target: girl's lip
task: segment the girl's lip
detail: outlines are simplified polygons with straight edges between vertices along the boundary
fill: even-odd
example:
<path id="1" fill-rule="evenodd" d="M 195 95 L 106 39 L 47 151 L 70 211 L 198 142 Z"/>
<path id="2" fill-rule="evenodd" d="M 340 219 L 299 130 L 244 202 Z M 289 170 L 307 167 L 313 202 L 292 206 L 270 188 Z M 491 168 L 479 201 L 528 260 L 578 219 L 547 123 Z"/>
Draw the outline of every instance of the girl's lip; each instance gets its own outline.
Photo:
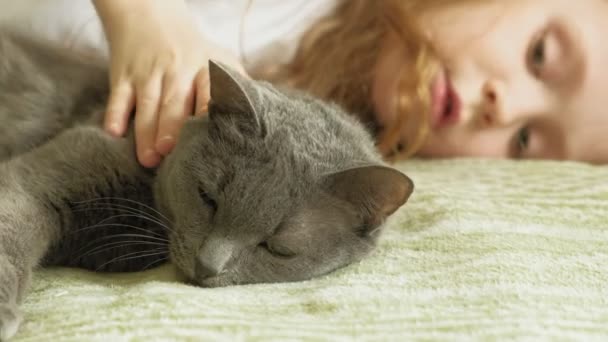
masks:
<path id="1" fill-rule="evenodd" d="M 433 82 L 431 86 L 431 98 L 432 102 L 431 107 L 431 122 L 432 128 L 437 129 L 449 126 L 457 123 L 460 119 L 461 105 L 461 101 L 452 84 L 446 72 L 442 69 L 439 74 Z"/>

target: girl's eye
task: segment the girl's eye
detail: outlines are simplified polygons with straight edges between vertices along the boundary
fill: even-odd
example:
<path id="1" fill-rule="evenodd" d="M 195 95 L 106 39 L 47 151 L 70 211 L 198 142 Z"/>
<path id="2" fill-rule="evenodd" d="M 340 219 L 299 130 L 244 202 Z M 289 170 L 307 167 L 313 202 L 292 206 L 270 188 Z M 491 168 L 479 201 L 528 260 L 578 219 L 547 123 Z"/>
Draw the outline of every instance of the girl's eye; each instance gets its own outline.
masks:
<path id="1" fill-rule="evenodd" d="M 532 48 L 530 56 L 530 66 L 533 71 L 537 74 L 542 68 L 545 63 L 546 59 L 546 52 L 545 35 L 543 34 L 535 43 Z"/>
<path id="2" fill-rule="evenodd" d="M 530 131 L 528 127 L 524 126 L 517 132 L 516 141 L 516 155 L 517 157 L 521 157 L 528 148 L 529 147 L 530 137 Z"/>
<path id="3" fill-rule="evenodd" d="M 532 65 L 535 67 L 542 67 L 544 62 L 545 62 L 545 39 L 543 38 L 537 42 L 532 51 Z"/>

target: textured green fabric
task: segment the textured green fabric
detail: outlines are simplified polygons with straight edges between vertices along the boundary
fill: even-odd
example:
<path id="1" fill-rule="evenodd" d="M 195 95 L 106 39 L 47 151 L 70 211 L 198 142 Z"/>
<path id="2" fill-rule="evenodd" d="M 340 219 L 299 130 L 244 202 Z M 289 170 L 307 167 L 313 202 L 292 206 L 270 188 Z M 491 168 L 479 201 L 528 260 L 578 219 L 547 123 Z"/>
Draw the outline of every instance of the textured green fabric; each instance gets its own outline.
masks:
<path id="1" fill-rule="evenodd" d="M 416 190 L 409 203 L 392 218 L 378 250 L 366 260 L 319 279 L 298 283 L 203 289 L 178 283 L 170 266 L 139 274 L 121 275 L 102 275 L 66 269 L 43 270 L 36 273 L 30 293 L 23 306 L 26 319 L 15 341 L 53 341 L 252 340 L 269 341 L 320 340 L 335 341 L 356 339 L 361 341 L 406 340 L 466 340 L 521 339 L 608 340 L 608 168 L 571 163 L 455 160 L 430 162 L 414 161 L 397 165 L 415 180 Z"/>

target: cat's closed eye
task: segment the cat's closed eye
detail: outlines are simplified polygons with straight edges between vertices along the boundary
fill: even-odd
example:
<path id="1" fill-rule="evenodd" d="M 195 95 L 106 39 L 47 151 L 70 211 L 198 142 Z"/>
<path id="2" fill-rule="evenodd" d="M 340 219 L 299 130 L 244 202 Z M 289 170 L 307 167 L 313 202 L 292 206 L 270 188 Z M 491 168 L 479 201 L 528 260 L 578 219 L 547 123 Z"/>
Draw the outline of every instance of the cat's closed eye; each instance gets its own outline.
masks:
<path id="1" fill-rule="evenodd" d="M 212 211 L 214 213 L 216 212 L 218 207 L 217 203 L 208 193 L 201 189 L 199 189 L 199 195 L 204 204 L 209 207 Z"/>
<path id="2" fill-rule="evenodd" d="M 257 246 L 260 248 L 264 250 L 274 256 L 279 258 L 283 258 L 287 259 L 292 258 L 296 256 L 296 253 L 292 251 L 287 248 L 277 244 L 270 243 L 267 241 L 263 241 Z"/>

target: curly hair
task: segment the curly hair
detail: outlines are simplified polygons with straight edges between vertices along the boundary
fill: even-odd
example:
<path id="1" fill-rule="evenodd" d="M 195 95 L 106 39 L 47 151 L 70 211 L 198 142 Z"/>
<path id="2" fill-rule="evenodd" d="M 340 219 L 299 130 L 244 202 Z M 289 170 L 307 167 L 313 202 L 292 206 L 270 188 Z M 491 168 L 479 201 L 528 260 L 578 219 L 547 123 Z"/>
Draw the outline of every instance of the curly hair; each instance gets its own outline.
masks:
<path id="1" fill-rule="evenodd" d="M 423 11 L 450 4 L 454 0 L 342 0 L 331 14 L 321 19 L 305 32 L 294 57 L 288 64 L 279 66 L 270 71 L 266 70 L 262 77 L 307 91 L 321 98 L 335 102 L 357 116 L 375 132 L 378 148 L 386 158 L 402 158 L 414 155 L 424 141 L 429 129 L 428 114 L 430 107 L 429 85 L 433 74 L 434 52 L 424 37 L 417 19 Z M 399 73 L 398 119 L 389 127 L 379 128 L 374 125 L 371 90 L 373 74 L 383 43 L 389 34 L 395 34 L 402 43 L 401 47 L 413 58 L 413 63 L 404 63 Z"/>

